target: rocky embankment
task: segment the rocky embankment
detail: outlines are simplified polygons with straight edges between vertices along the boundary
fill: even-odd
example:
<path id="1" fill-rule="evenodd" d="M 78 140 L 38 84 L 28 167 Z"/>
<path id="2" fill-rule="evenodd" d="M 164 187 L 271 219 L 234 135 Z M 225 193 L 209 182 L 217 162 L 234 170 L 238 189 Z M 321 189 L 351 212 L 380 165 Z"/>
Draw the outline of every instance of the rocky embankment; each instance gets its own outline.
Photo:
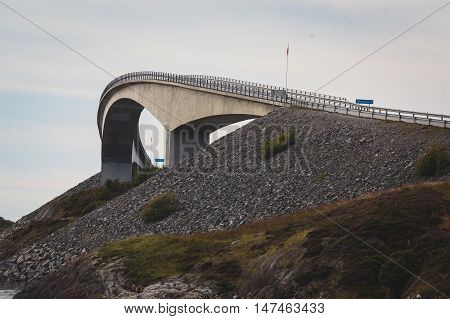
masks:
<path id="1" fill-rule="evenodd" d="M 448 223 L 450 215 L 450 181 L 409 185 L 383 192 L 367 194 L 358 198 L 251 223 L 229 230 L 208 233 L 172 236 L 162 235 L 148 235 L 114 242 L 74 260 L 48 276 L 34 282 L 18 294 L 18 298 L 256 298 L 447 298 L 450 293 L 449 273 L 450 251 L 450 231 Z"/>
<path id="2" fill-rule="evenodd" d="M 232 228 L 242 224 L 323 204 L 352 198 L 364 193 L 392 188 L 399 185 L 421 181 L 415 174 L 415 162 L 434 142 L 450 147 L 450 134 L 448 130 L 350 117 L 308 110 L 281 109 L 259 119 L 210 145 L 193 157 L 159 173 L 139 186 L 116 198 L 67 226 L 38 241 L 31 247 L 24 248 L 6 261 L 0 262 L 0 277 L 4 280 L 21 280 L 32 281 L 55 270 L 84 253 L 112 241 L 137 235 L 157 233 L 182 234 Z M 182 209 L 160 222 L 144 224 L 139 217 L 140 208 L 156 195 L 167 191 L 175 193 L 182 203 Z M 261 145 L 269 138 L 291 129 L 296 133 L 295 144 L 286 151 L 266 160 L 261 155 Z"/>
<path id="3" fill-rule="evenodd" d="M 66 262 L 74 259 L 74 249 L 62 249 L 58 246 L 49 246 L 45 244 L 32 244 L 26 247 L 21 247 L 24 245 L 23 238 L 33 227 L 44 225 L 49 221 L 58 220 L 58 215 L 61 201 L 65 198 L 77 193 L 89 191 L 100 186 L 100 174 L 95 175 L 80 183 L 66 192 L 47 203 L 31 213 L 23 217 L 18 221 L 0 233 L 0 281 L 14 282 L 15 281 L 29 281 L 44 276 L 50 272 L 57 269 Z M 20 254 L 11 255 L 14 250 L 20 250 Z"/>
<path id="4" fill-rule="evenodd" d="M 23 228 L 31 224 L 48 220 L 52 219 L 57 212 L 56 209 L 61 200 L 74 194 L 81 192 L 88 191 L 97 187 L 100 185 L 100 173 L 94 175 L 70 189 L 66 192 L 45 204 L 31 213 L 23 217 L 2 233 L 0 233 L 0 241 L 18 230 Z"/>

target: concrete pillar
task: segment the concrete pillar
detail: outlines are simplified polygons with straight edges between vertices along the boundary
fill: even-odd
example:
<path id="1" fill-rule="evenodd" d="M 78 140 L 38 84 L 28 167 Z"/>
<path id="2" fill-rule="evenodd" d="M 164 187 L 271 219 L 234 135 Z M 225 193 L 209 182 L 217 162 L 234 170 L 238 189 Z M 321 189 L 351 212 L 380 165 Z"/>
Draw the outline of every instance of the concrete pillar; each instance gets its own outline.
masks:
<path id="1" fill-rule="evenodd" d="M 132 179 L 132 162 L 127 163 L 111 162 L 102 162 L 101 179 L 101 184 L 104 185 L 107 180 L 116 180 L 116 179 L 120 182 L 126 182 Z"/>
<path id="2" fill-rule="evenodd" d="M 167 129 L 166 129 L 165 148 L 165 156 L 164 161 L 165 159 L 164 165 L 168 167 L 170 167 L 173 163 L 173 142 L 174 136 L 173 132 Z"/>

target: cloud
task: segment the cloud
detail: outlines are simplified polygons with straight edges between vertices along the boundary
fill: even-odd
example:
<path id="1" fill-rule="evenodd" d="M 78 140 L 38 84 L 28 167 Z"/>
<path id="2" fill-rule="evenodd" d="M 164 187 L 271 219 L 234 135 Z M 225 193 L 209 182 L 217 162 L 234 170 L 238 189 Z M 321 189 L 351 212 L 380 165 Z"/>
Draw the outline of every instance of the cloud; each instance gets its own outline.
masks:
<path id="1" fill-rule="evenodd" d="M 283 78 L 280 74 L 284 64 L 282 53 L 287 40 L 291 40 L 292 60 L 297 53 L 302 59 L 309 60 L 316 71 L 305 75 L 314 77 L 318 73 L 330 72 L 324 79 L 333 75 L 329 70 L 334 69 L 340 51 L 349 56 L 354 52 L 368 52 L 402 30 L 424 14 L 437 6 L 438 1 L 397 1 L 393 3 L 385 1 L 352 0 L 336 1 L 264 1 L 217 1 L 213 4 L 209 1 L 150 1 L 132 1 L 130 5 L 125 6 L 103 1 L 62 3 L 55 1 L 31 2 L 27 1 L 16 4 L 22 12 L 103 67 L 116 75 L 137 70 L 157 70 L 181 73 L 206 73 L 267 82 L 271 84 L 281 84 Z M 3 49 L 4 59 L 0 62 L 5 80 L 0 82 L 1 88 L 71 96 L 79 94 L 88 97 L 98 96 L 103 88 L 111 79 L 105 74 L 10 12 L 3 11 L 0 35 L 9 40 Z M 442 34 L 434 30 L 448 30 L 449 21 L 438 17 L 427 23 L 426 28 L 433 31 L 425 34 L 430 43 L 442 42 Z M 407 35 L 411 42 L 422 41 L 417 30 Z M 392 17 L 380 19 L 380 15 L 385 15 L 385 6 L 392 9 Z M 322 54 L 319 49 L 326 53 L 324 59 L 314 59 Z M 296 73 L 292 72 L 292 83 L 296 83 Z M 310 83 L 306 87 L 316 87 Z"/>

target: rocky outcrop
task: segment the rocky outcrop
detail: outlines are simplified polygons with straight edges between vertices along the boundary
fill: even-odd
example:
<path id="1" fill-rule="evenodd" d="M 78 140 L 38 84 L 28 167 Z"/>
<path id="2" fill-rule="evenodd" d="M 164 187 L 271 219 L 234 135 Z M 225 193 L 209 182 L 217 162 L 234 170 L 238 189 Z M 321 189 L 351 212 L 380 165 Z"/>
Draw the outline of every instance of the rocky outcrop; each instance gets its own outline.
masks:
<path id="1" fill-rule="evenodd" d="M 0 217 L 0 234 L 6 229 L 10 227 L 14 224 L 12 221 L 7 220 L 2 217 Z"/>
<path id="2" fill-rule="evenodd" d="M 66 262 L 60 267 L 58 272 L 51 272 L 44 278 L 38 278 L 34 280 L 32 285 L 26 287 L 14 297 L 18 299 L 25 298 L 38 298 L 42 299 L 59 298 L 100 298 L 104 296 L 105 290 L 105 286 L 97 268 L 97 260 L 95 255 L 86 255 L 70 262 Z"/>
<path id="3" fill-rule="evenodd" d="M 169 236 L 156 235 L 133 238 L 110 244 L 65 264 L 57 271 L 32 283 L 17 297 L 36 298 L 85 298 L 89 297 L 122 298 L 295 298 L 448 298 L 449 284 L 448 280 L 450 256 L 449 207 L 450 181 L 445 181 L 403 186 L 392 190 L 364 195 L 356 199 L 332 204 L 241 226 L 236 229 L 204 234 Z"/>
<path id="4" fill-rule="evenodd" d="M 129 283 L 125 275 L 125 268 L 121 260 L 115 260 L 104 264 L 95 252 L 68 263 L 64 263 L 58 272 L 53 272 L 46 277 L 37 280 L 32 284 L 17 294 L 14 298 L 18 299 L 27 298 L 38 298 L 42 299 L 53 298 L 112 298 L 145 299 L 154 298 L 165 299 L 169 298 L 174 299 L 186 298 L 190 299 L 211 298 L 217 298 L 218 296 L 212 283 L 203 281 L 197 276 L 190 274 L 173 277 L 153 284 L 146 287 L 137 286 Z"/>
<path id="5" fill-rule="evenodd" d="M 96 174 L 41 207 L 30 214 L 25 216 L 4 231 L 0 233 L 0 282 L 5 281 L 10 282 L 20 280 L 31 280 L 35 278 L 40 277 L 61 266 L 70 257 L 81 254 L 83 250 L 73 249 L 63 249 L 58 245 L 54 246 L 45 244 L 37 246 L 34 242 L 37 240 L 32 237 L 38 238 L 51 233 L 56 228 L 68 223 L 61 218 L 61 201 L 65 198 L 77 193 L 89 191 L 99 187 L 100 183 L 99 174 Z M 45 262 L 48 258 L 50 262 Z M 34 235 L 30 234 L 34 231 Z"/>
<path id="6" fill-rule="evenodd" d="M 450 135 L 448 130 L 350 117 L 309 110 L 282 109 L 259 119 L 210 145 L 193 157 L 159 173 L 139 186 L 118 197 L 37 243 L 33 249 L 48 251 L 47 255 L 34 254 L 23 268 L 18 261 L 29 249 L 22 250 L 7 262 L 0 265 L 0 272 L 5 280 L 20 279 L 34 279 L 51 272 L 65 263 L 65 254 L 76 256 L 112 241 L 142 234 L 161 233 L 180 234 L 230 228 L 253 221 L 335 201 L 353 198 L 364 193 L 391 188 L 399 185 L 421 181 L 415 174 L 414 165 L 416 160 L 434 141 L 449 147 Z M 144 224 L 139 217 L 140 209 L 157 194 L 167 191 L 175 193 L 182 203 L 182 209 L 160 222 Z M 291 129 L 296 132 L 296 143 L 288 150 L 266 161 L 261 154 L 261 144 L 269 138 Z M 36 276 L 36 269 L 44 270 Z M 97 175 L 91 182 L 98 183 Z"/>
<path id="7" fill-rule="evenodd" d="M 143 299 L 209 299 L 218 298 L 218 295 L 212 283 L 203 282 L 193 275 L 185 275 L 183 276 L 173 277 L 149 286 L 145 287 L 142 292 L 135 294 L 136 298 Z M 122 296 L 118 294 L 117 298 L 122 298 Z"/>
<path id="8" fill-rule="evenodd" d="M 27 281 L 31 281 L 35 279 L 40 278 L 58 269 L 62 266 L 70 262 L 75 260 L 77 256 L 86 252 L 86 250 L 79 251 L 72 248 L 67 249 L 63 249 L 59 246 L 51 247 L 46 244 L 35 244 L 23 250 L 17 256 L 0 262 L 0 275 L 5 282 Z"/>

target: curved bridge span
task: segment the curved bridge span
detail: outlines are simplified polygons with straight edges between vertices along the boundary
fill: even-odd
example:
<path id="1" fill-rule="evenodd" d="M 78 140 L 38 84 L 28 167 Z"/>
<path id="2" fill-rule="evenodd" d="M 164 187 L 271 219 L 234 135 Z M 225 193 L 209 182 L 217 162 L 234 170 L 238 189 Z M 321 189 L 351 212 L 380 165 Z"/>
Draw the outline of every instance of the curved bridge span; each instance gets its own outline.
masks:
<path id="1" fill-rule="evenodd" d="M 149 165 L 150 161 L 141 143 L 139 135 L 138 124 L 141 112 L 145 108 L 159 120 L 166 130 L 166 165 L 170 166 L 180 160 L 191 156 L 200 148 L 208 144 L 210 133 L 217 129 L 240 121 L 265 115 L 277 107 L 290 106 L 297 106 L 318 109 L 325 111 L 364 117 L 446 127 L 450 122 L 450 116 L 404 111 L 384 108 L 368 107 L 352 103 L 345 98 L 277 87 L 219 77 L 192 75 L 181 75 L 157 72 L 136 72 L 123 75 L 110 82 L 101 95 L 97 118 L 98 127 L 102 143 L 102 183 L 111 178 L 121 181 L 131 181 L 133 162 L 142 168 Z"/>

